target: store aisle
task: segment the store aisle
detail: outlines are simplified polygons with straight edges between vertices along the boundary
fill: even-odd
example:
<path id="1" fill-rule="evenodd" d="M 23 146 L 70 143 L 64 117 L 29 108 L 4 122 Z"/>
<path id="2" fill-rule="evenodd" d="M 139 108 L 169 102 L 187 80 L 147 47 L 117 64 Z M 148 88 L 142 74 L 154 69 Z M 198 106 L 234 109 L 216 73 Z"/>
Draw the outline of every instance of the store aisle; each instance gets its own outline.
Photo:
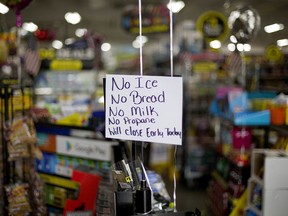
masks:
<path id="1" fill-rule="evenodd" d="M 208 195 L 206 189 L 206 188 L 201 187 L 189 188 L 185 183 L 178 181 L 176 187 L 176 204 L 177 202 L 176 208 L 179 212 L 184 211 L 193 211 L 197 208 L 201 211 L 202 215 L 203 216 L 213 216 L 209 210 Z M 174 189 L 173 185 L 173 181 L 167 179 L 163 181 L 165 181 L 166 187 L 172 199 L 173 195 L 173 191 Z"/>

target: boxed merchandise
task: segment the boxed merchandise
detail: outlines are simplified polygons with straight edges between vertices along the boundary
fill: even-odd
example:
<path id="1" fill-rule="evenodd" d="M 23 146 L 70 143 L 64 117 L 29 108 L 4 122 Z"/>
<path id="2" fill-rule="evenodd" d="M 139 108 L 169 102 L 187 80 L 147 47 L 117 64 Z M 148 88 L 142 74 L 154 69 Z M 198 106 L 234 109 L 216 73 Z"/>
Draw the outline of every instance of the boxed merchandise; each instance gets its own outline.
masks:
<path id="1" fill-rule="evenodd" d="M 242 149 L 240 148 L 250 149 L 251 145 L 252 137 L 252 133 L 250 128 L 242 127 L 233 127 L 232 132 L 232 140 L 233 148 L 236 149 Z"/>
<path id="2" fill-rule="evenodd" d="M 226 118 L 231 119 L 235 125 L 239 126 L 262 125 L 270 125 L 270 110 L 252 110 L 250 107 L 250 101 L 249 97 L 251 98 L 248 93 L 240 89 L 229 88 L 224 90 L 221 88 L 217 94 L 218 95 L 215 100 L 211 104 L 209 110 L 214 115 Z"/>

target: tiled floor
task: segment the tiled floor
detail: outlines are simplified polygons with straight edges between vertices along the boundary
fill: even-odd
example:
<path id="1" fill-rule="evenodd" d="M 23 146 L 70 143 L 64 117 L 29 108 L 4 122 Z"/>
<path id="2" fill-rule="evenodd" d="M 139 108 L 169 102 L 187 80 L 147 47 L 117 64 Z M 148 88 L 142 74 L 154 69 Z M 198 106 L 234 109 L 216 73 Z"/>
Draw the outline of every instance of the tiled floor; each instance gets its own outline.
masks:
<path id="1" fill-rule="evenodd" d="M 176 182 L 176 207 L 177 211 L 194 211 L 197 207 L 201 212 L 201 216 L 213 216 L 209 211 L 208 194 L 207 196 L 206 188 L 204 187 L 188 187 L 186 183 L 180 182 Z M 167 180 L 165 180 L 166 187 L 172 198 L 173 196 L 174 187 L 173 185 L 173 181 Z"/>

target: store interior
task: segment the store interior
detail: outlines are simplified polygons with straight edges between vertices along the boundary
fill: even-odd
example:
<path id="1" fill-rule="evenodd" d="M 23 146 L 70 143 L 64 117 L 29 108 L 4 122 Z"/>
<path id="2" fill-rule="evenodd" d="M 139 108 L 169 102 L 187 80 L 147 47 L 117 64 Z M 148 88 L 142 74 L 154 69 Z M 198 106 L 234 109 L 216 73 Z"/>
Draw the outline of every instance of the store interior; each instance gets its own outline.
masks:
<path id="1" fill-rule="evenodd" d="M 288 20 L 285 16 L 288 3 L 284 0 L 229 0 L 217 1 L 183 0 L 108 0 L 60 0 L 0 0 L 0 105 L 1 117 L 0 172 L 0 215 L 55 216 L 65 215 L 113 216 L 154 215 L 205 216 L 286 216 L 288 192 L 288 89 Z"/>

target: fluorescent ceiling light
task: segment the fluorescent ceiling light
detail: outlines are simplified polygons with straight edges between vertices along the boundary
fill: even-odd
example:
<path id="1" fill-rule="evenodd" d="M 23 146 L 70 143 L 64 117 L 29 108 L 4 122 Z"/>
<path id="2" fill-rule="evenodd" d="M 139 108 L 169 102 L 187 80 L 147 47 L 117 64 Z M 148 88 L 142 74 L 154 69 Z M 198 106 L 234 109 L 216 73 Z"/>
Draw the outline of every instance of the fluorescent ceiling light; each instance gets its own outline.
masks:
<path id="1" fill-rule="evenodd" d="M 251 45 L 249 44 L 244 44 L 244 51 L 248 52 L 251 51 Z"/>
<path id="2" fill-rule="evenodd" d="M 235 51 L 236 47 L 235 44 L 231 43 L 230 42 L 227 46 L 228 50 L 232 52 Z"/>
<path id="3" fill-rule="evenodd" d="M 275 24 L 268 25 L 264 27 L 265 32 L 267 33 L 271 33 L 279 31 L 284 29 L 284 25 L 279 23 L 273 23 Z"/>
<path id="4" fill-rule="evenodd" d="M 233 43 L 237 43 L 237 38 L 233 35 L 230 36 L 230 41 Z"/>
<path id="5" fill-rule="evenodd" d="M 20 35 L 23 37 L 27 35 L 28 33 L 28 31 L 22 28 L 20 28 L 19 31 Z"/>
<path id="6" fill-rule="evenodd" d="M 170 11 L 171 9 L 172 7 L 172 11 L 173 13 L 177 13 L 179 12 L 185 7 L 185 3 L 182 1 L 172 1 L 170 5 L 170 1 L 167 5 L 167 7 Z"/>
<path id="7" fill-rule="evenodd" d="M 281 47 L 286 46 L 288 45 L 288 39 L 279 39 L 281 40 L 277 40 L 277 45 Z"/>
<path id="8" fill-rule="evenodd" d="M 77 24 L 81 21 L 81 17 L 79 13 L 77 12 L 67 12 L 65 15 L 65 20 L 69 23 L 73 24 Z"/>
<path id="9" fill-rule="evenodd" d="M 66 40 L 65 38 L 65 43 L 66 45 L 70 45 L 74 43 L 75 41 L 75 39 L 73 38 L 67 38 Z"/>
<path id="10" fill-rule="evenodd" d="M 238 51 L 242 52 L 243 51 L 247 52 L 251 51 L 251 45 L 249 44 L 237 44 L 236 47 Z M 232 51 L 233 48 L 231 44 L 230 47 L 231 45 L 230 50 L 229 47 L 227 48 L 231 51 Z"/>
<path id="11" fill-rule="evenodd" d="M 242 44 L 237 44 L 237 50 L 241 52 L 244 51 L 244 45 Z"/>
<path id="12" fill-rule="evenodd" d="M 132 46 L 135 48 L 140 48 L 141 43 L 142 45 L 143 46 L 147 41 L 148 43 L 148 38 L 145 36 L 139 37 L 141 36 L 137 36 L 135 40 L 132 42 Z"/>
<path id="13" fill-rule="evenodd" d="M 82 37 L 86 34 L 87 30 L 86 28 L 78 28 L 77 30 L 76 28 L 75 35 L 78 37 Z"/>
<path id="14" fill-rule="evenodd" d="M 214 40 L 209 43 L 209 44 L 211 48 L 216 49 L 222 48 L 221 47 L 221 42 L 218 40 Z"/>
<path id="15" fill-rule="evenodd" d="M 144 44 L 147 42 L 148 42 L 148 38 L 145 36 L 139 37 L 141 36 L 137 36 L 136 39 L 136 40 L 140 45 L 141 41 L 143 45 Z"/>
<path id="16" fill-rule="evenodd" d="M 109 51 L 111 48 L 111 44 L 109 43 L 103 43 L 101 46 L 101 50 L 105 52 Z"/>
<path id="17" fill-rule="evenodd" d="M 99 103 L 103 104 L 105 100 L 104 97 L 105 96 L 101 96 L 98 100 L 98 104 Z"/>
<path id="18" fill-rule="evenodd" d="M 63 43 L 62 42 L 58 40 L 54 40 L 52 43 L 52 47 L 56 49 L 61 49 L 63 47 Z"/>
<path id="19" fill-rule="evenodd" d="M 31 32 L 35 32 L 38 28 L 38 26 L 32 22 L 25 22 L 24 24 L 23 22 L 22 28 L 27 31 Z"/>
<path id="20" fill-rule="evenodd" d="M 9 10 L 9 8 L 5 5 L 1 3 L 0 4 L 0 13 L 2 14 L 6 14 Z"/>
<path id="21" fill-rule="evenodd" d="M 140 43 L 136 40 L 135 39 L 132 43 L 132 46 L 137 49 L 140 48 Z"/>

